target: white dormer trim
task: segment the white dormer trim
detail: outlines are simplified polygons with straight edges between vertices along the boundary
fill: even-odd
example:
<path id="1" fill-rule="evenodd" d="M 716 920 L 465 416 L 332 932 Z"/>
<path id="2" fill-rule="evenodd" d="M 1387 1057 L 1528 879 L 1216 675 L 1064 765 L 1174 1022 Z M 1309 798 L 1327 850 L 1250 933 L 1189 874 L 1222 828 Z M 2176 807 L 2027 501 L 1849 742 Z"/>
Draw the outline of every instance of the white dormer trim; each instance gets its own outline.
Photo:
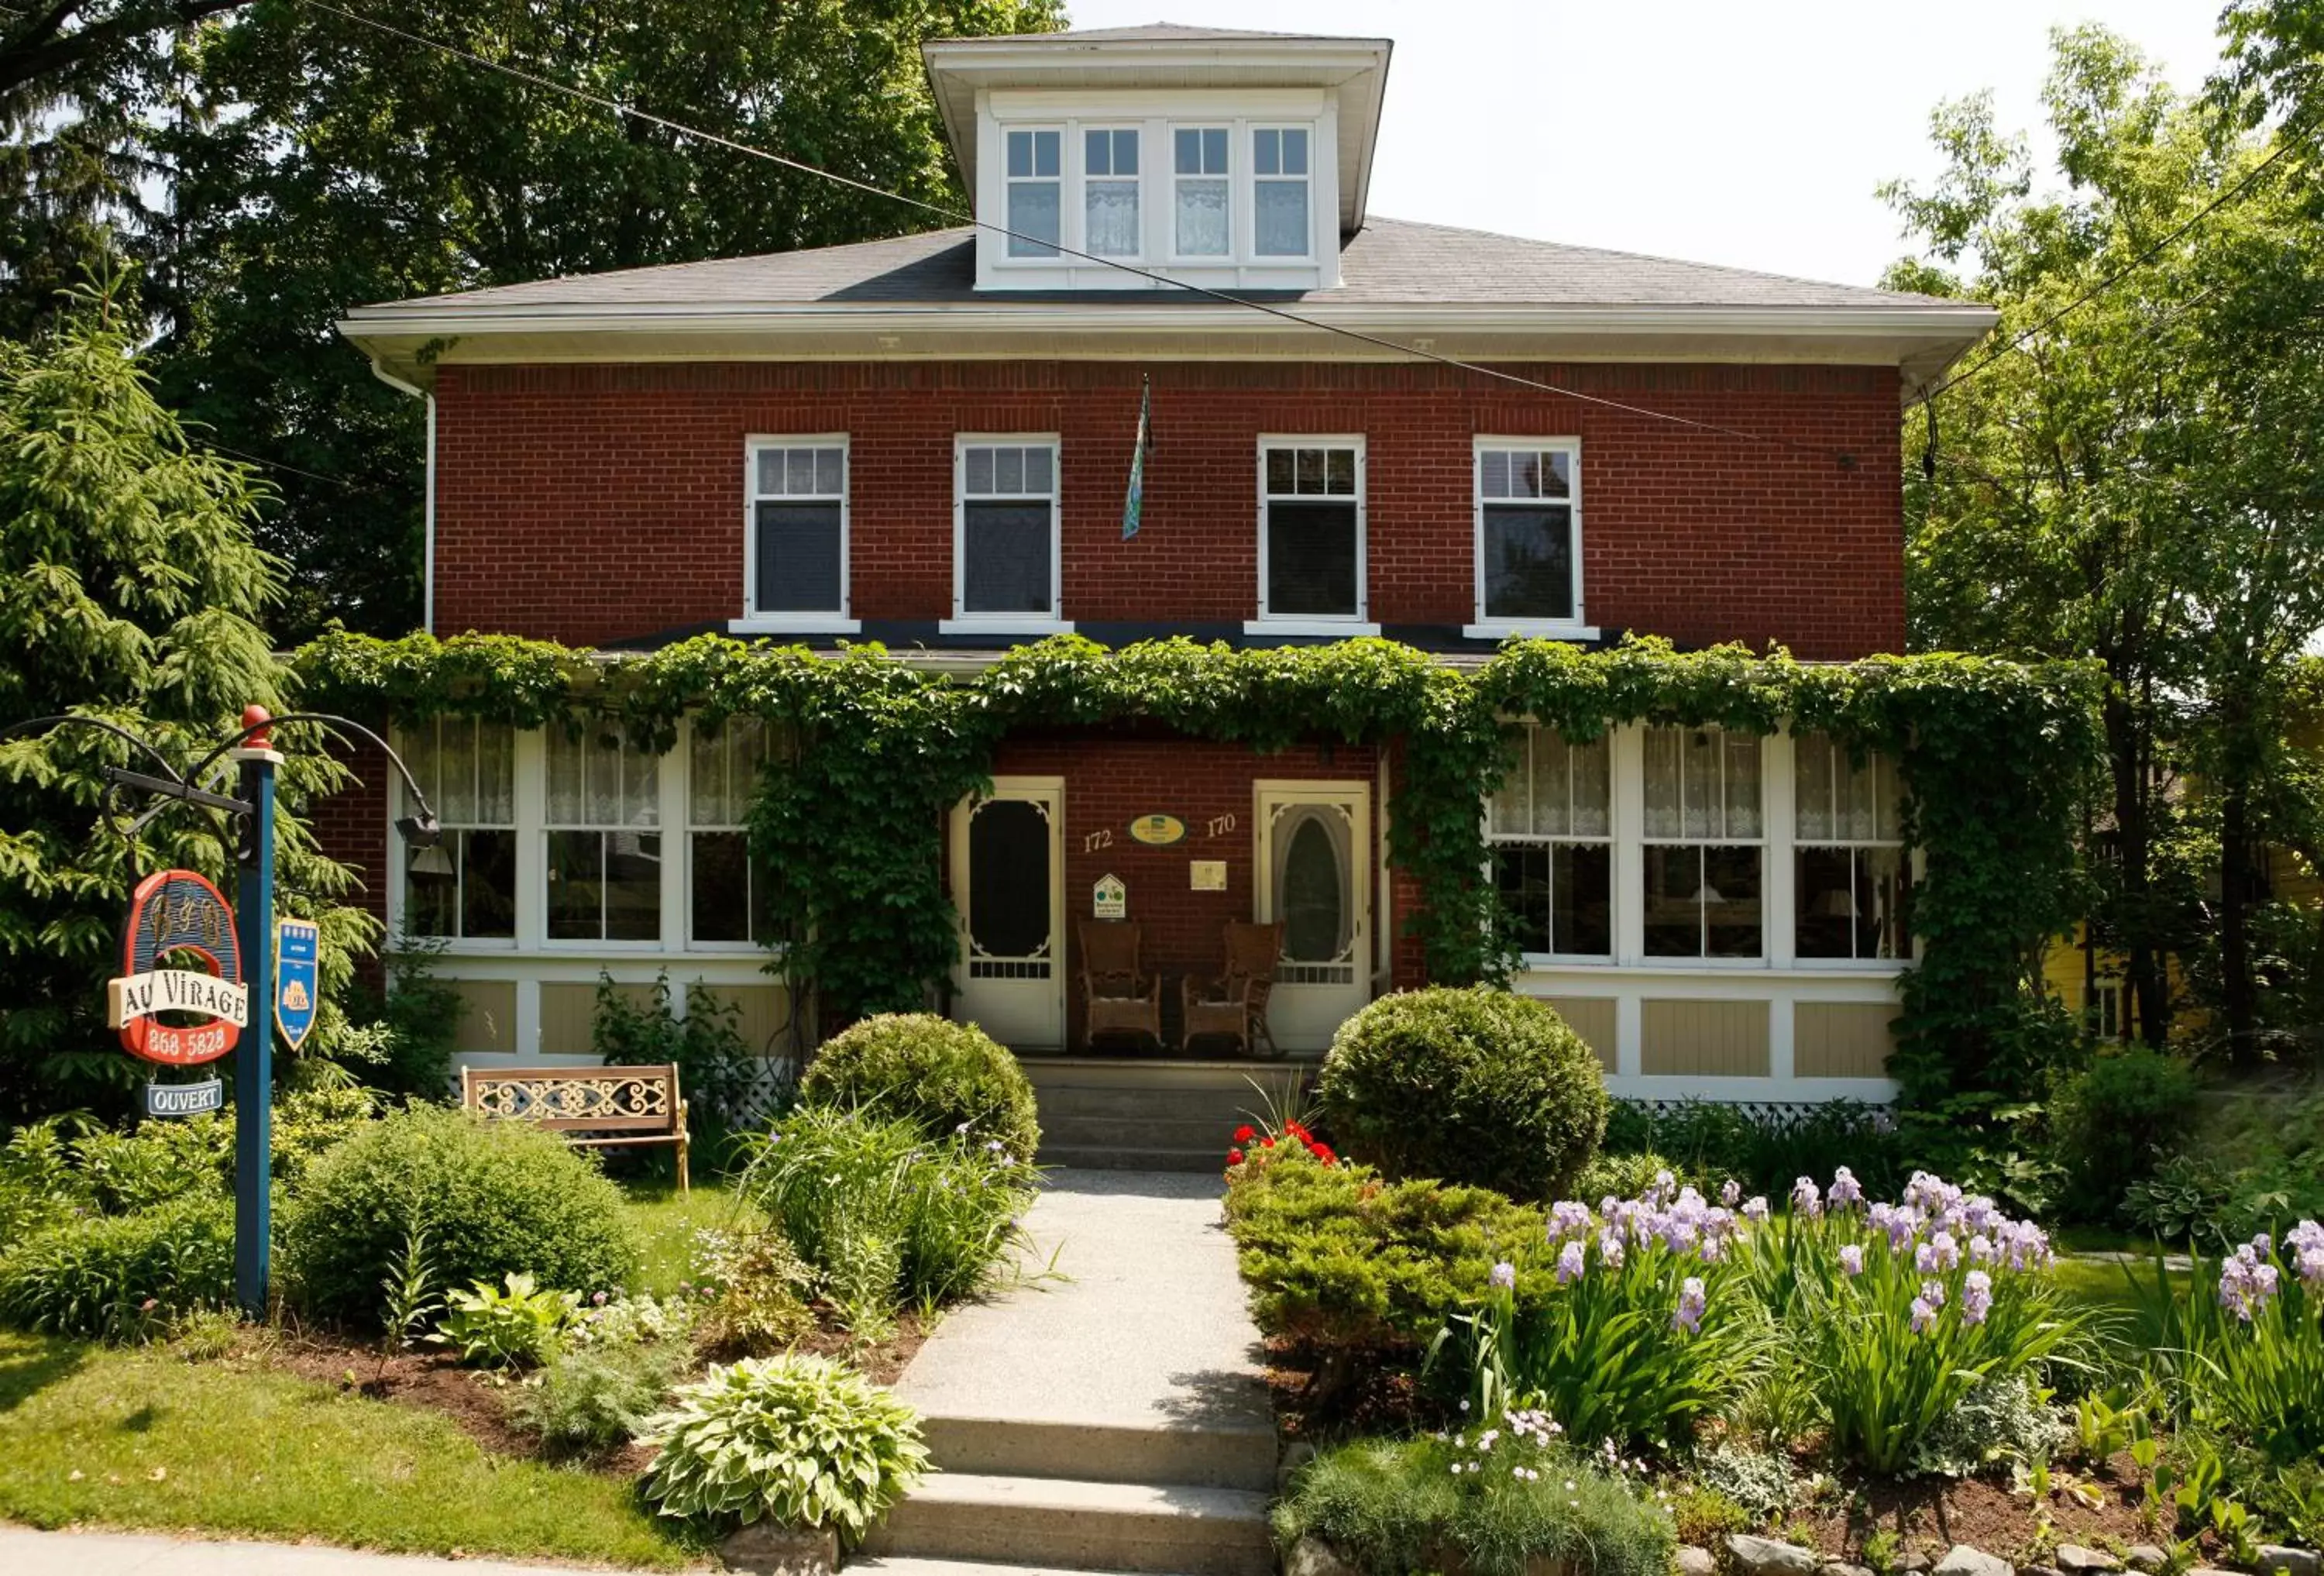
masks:
<path id="1" fill-rule="evenodd" d="M 976 95 L 976 211 L 987 223 L 1008 224 L 1007 135 L 1010 130 L 1062 129 L 1065 144 L 1059 256 L 1011 256 L 1009 235 L 990 229 L 978 232 L 976 284 L 980 291 L 1131 290 L 1166 288 L 1103 263 L 1069 254 L 1089 251 L 1084 196 L 1084 130 L 1135 128 L 1139 133 L 1139 254 L 1116 261 L 1190 283 L 1222 290 L 1305 290 L 1339 285 L 1339 110 L 1336 94 L 1318 87 L 1222 89 L 980 89 Z M 1253 132 L 1285 127 L 1307 128 L 1310 133 L 1309 249 L 1305 257 L 1265 256 L 1255 251 Z M 1224 127 L 1229 142 L 1230 249 L 1224 256 L 1179 255 L 1176 244 L 1175 133 L 1180 128 Z"/>

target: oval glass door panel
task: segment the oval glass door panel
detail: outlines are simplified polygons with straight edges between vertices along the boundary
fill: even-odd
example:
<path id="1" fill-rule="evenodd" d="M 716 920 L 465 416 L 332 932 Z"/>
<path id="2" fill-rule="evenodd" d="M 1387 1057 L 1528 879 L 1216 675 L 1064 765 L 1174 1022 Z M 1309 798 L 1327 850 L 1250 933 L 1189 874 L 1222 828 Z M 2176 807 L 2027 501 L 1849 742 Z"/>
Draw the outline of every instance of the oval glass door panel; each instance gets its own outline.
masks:
<path id="1" fill-rule="evenodd" d="M 1006 972 L 1015 977 L 1046 977 L 1051 951 L 1051 829 L 1044 805 L 1022 798 L 995 798 L 975 806 L 969 825 L 968 923 L 972 972 L 985 972 L 997 965 L 1019 965 Z"/>
<path id="2" fill-rule="evenodd" d="M 1333 813 L 1323 808 L 1304 808 L 1288 813 L 1293 824 L 1284 844 L 1280 910 L 1285 926 L 1284 956 L 1291 963 L 1326 963 L 1342 960 L 1349 940 L 1346 854 L 1327 820 Z"/>

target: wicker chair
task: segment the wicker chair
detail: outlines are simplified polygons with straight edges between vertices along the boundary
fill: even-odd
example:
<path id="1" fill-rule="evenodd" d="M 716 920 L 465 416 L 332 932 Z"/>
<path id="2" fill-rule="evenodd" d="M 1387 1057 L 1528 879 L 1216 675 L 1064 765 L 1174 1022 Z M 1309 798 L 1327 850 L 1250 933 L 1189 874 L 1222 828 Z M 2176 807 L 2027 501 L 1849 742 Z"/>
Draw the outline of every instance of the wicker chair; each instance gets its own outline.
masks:
<path id="1" fill-rule="evenodd" d="M 1083 920 L 1078 925 L 1079 973 L 1084 1005 L 1084 1045 L 1093 1044 L 1100 1035 L 1124 1034 L 1149 1037 L 1157 1049 L 1164 1046 L 1161 1016 L 1162 986 L 1159 977 L 1144 972 L 1141 960 L 1142 927 L 1134 922 Z"/>
<path id="2" fill-rule="evenodd" d="M 1282 946 L 1283 925 L 1230 922 L 1223 929 L 1224 970 L 1218 977 L 1204 982 L 1190 976 L 1182 981 L 1183 1045 L 1204 1036 L 1233 1037 L 1240 1053 L 1272 1059 L 1282 1054 L 1272 1039 L 1268 1022 L 1268 1005 Z"/>

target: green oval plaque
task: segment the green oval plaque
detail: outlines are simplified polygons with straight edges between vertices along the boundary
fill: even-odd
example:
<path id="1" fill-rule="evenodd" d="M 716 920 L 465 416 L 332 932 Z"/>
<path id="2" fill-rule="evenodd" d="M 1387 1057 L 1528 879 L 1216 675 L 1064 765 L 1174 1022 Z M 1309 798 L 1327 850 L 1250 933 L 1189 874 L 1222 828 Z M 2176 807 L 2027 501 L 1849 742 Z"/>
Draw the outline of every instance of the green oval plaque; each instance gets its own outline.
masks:
<path id="1" fill-rule="evenodd" d="M 1153 846 L 1167 846 L 1182 841 L 1186 834 L 1185 824 L 1178 818 L 1167 814 L 1157 813 L 1138 816 L 1129 825 L 1130 835 L 1139 843 Z"/>

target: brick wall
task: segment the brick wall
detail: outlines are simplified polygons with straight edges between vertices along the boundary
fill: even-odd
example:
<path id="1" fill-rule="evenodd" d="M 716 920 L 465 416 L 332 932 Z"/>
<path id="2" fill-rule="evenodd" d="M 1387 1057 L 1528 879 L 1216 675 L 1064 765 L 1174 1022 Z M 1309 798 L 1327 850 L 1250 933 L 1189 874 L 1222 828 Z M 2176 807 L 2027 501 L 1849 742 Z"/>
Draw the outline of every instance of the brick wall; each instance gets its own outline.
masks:
<path id="1" fill-rule="evenodd" d="M 1847 659 L 1902 646 L 1903 608 L 1897 405 L 1894 369 L 1762 366 L 1526 365 L 1526 374 L 1766 438 L 1749 443 L 1431 366 L 1208 364 L 955 363 L 441 367 L 438 381 L 436 628 L 495 630 L 592 645 L 726 620 L 742 611 L 743 439 L 752 433 L 849 433 L 853 610 L 866 619 L 936 619 L 950 614 L 954 435 L 964 431 L 1056 433 L 1062 438 L 1064 613 L 1077 620 L 1237 622 L 1256 613 L 1255 442 L 1259 433 L 1362 433 L 1367 440 L 1370 615 L 1382 622 L 1458 624 L 1472 618 L 1471 436 L 1578 436 L 1582 443 L 1585 614 L 1597 624 L 1664 634 L 1685 643 L 1781 641 L 1806 659 Z M 1142 535 L 1125 544 L 1118 530 L 1142 372 L 1152 376 L 1155 438 Z"/>
<path id="2" fill-rule="evenodd" d="M 1226 921 L 1253 919 L 1256 844 L 1252 785 L 1260 779 L 1358 781 L 1376 786 L 1378 753 L 1369 747 L 1299 747 L 1264 756 L 1233 744 L 1080 731 L 1010 739 L 997 751 L 994 775 L 1064 778 L 1065 900 L 1068 976 L 1080 967 L 1071 940 L 1076 922 L 1090 917 L 1093 884 L 1110 872 L 1126 883 L 1128 917 L 1144 926 L 1141 943 L 1146 967 L 1166 975 L 1166 1024 L 1178 1022 L 1176 975 L 1216 973 Z M 1177 816 L 1188 828 L 1185 841 L 1164 848 L 1139 844 L 1126 834 L 1131 820 L 1157 811 Z M 1371 811 L 1372 848 L 1362 853 L 1359 876 L 1370 897 L 1376 948 L 1380 927 L 1401 920 L 1377 912 L 1378 843 L 1383 818 L 1377 802 Z M 1222 860 L 1228 866 L 1226 891 L 1193 891 L 1189 864 L 1194 860 Z M 1397 985 L 1416 984 L 1417 953 L 1397 947 Z M 1083 1009 L 1077 985 L 1069 987 L 1069 1030 L 1078 1041 Z M 1410 899 L 1409 882 L 1398 881 L 1398 914 Z M 1211 832 L 1210 822 L 1231 816 L 1233 828 Z M 1111 846 L 1090 847 L 1101 832 L 1111 834 Z M 1360 972 L 1369 977 L 1373 960 L 1365 958 Z"/>

